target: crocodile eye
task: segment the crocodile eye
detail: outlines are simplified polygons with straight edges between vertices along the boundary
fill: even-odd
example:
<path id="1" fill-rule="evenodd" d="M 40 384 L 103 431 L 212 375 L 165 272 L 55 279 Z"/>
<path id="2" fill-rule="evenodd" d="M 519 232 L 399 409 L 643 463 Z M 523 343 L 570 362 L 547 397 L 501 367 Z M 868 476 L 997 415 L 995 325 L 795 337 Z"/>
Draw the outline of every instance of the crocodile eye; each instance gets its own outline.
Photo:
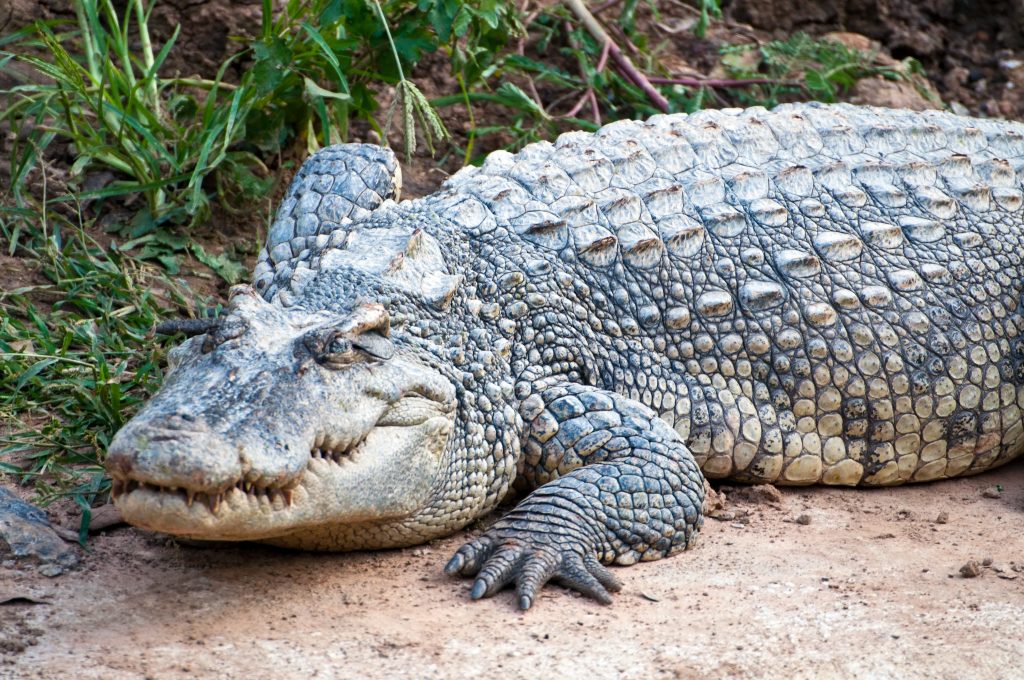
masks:
<path id="1" fill-rule="evenodd" d="M 340 336 L 336 336 L 324 345 L 322 352 L 319 358 L 320 362 L 329 366 L 348 365 L 355 359 L 355 354 L 352 342 L 348 339 Z"/>
<path id="2" fill-rule="evenodd" d="M 337 330 L 318 341 L 313 335 L 307 338 L 307 347 L 316 353 L 318 362 L 332 368 L 346 366 L 358 361 L 390 359 L 394 353 L 394 348 L 392 343 L 389 339 L 378 333 L 373 331 L 363 333 L 350 337 L 341 334 Z"/>
<path id="3" fill-rule="evenodd" d="M 352 342 L 346 338 L 340 337 L 335 337 L 327 346 L 325 349 L 327 354 L 346 354 L 352 351 Z"/>

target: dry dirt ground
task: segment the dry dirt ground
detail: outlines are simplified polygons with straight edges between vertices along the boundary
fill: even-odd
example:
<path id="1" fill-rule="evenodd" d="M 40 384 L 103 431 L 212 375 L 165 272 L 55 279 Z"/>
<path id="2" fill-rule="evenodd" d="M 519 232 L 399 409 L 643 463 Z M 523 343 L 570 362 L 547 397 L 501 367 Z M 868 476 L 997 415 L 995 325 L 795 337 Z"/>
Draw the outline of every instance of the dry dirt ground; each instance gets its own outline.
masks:
<path id="1" fill-rule="evenodd" d="M 509 591 L 478 603 L 468 600 L 469 581 L 445 578 L 440 568 L 469 532 L 416 549 L 335 555 L 287 552 L 255 545 L 203 547 L 181 545 L 129 528 L 93 538 L 83 570 L 54 580 L 10 569 L 0 570 L 0 599 L 23 598 L 0 606 L 0 624 L 9 652 L 0 658 L 1 678 L 361 678 L 365 677 L 740 678 L 1013 678 L 1024 670 L 1024 461 L 978 477 L 884 490 L 782 489 L 778 495 L 740 490 L 728 491 L 722 521 L 708 520 L 699 547 L 674 558 L 615 570 L 626 585 L 612 606 L 602 606 L 552 585 L 527 614 L 516 611 Z M 959 570 L 975 560 L 979 574 L 968 579 Z"/>

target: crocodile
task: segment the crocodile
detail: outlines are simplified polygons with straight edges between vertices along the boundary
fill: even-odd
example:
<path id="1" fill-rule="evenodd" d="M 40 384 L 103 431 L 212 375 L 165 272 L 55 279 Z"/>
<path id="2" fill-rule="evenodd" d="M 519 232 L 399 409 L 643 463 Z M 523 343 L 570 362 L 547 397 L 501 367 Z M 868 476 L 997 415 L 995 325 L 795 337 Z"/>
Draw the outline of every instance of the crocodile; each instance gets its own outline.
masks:
<path id="1" fill-rule="evenodd" d="M 664 558 L 693 545 L 702 525 L 706 478 L 789 485 L 885 486 L 974 474 L 1004 464 L 1024 451 L 1024 361 L 1022 296 L 1024 126 L 1014 122 L 846 105 L 795 104 L 654 116 L 490 154 L 481 166 L 461 169 L 430 196 L 399 202 L 400 171 L 390 151 L 358 144 L 325 147 L 303 164 L 271 228 L 250 285 L 235 286 L 220 318 L 196 323 L 189 338 L 171 351 L 165 384 L 111 442 L 106 461 L 117 505 L 127 521 L 149 529 L 204 540 L 250 540 L 307 550 L 351 550 L 409 546 L 454 533 L 518 492 L 520 502 L 457 551 L 445 567 L 447 574 L 474 577 L 473 600 L 514 586 L 517 605 L 527 609 L 550 580 L 607 603 L 621 585 L 608 566 Z"/>

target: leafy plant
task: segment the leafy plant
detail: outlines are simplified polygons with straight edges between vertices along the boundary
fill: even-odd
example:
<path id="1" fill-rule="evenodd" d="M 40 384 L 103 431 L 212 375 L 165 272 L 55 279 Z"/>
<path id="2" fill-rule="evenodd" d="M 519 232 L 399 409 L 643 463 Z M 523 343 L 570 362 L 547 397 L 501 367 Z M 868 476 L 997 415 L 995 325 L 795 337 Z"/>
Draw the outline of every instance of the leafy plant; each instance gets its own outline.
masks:
<path id="1" fill-rule="evenodd" d="M 731 77 L 742 79 L 760 79 L 764 81 L 738 94 L 742 103 L 772 106 L 779 102 L 781 95 L 799 93 L 810 98 L 828 102 L 836 101 L 837 96 L 861 79 L 878 75 L 891 80 L 904 80 L 920 70 L 913 60 L 902 63 L 899 67 L 877 63 L 875 54 L 860 51 L 830 40 L 816 40 L 803 33 L 796 33 L 787 39 L 773 41 L 760 45 L 725 46 L 722 60 Z"/>
<path id="2" fill-rule="evenodd" d="M 231 147 L 242 131 L 248 105 L 243 90 L 222 82 L 223 69 L 215 80 L 163 79 L 157 73 L 178 38 L 177 29 L 157 55 L 153 53 L 147 26 L 149 14 L 140 0 L 130 0 L 120 16 L 109 0 L 82 0 L 75 3 L 81 57 L 76 59 L 64 46 L 70 36 L 53 34 L 50 26 L 37 23 L 37 39 L 28 43 L 49 51 L 49 61 L 25 53 L 18 56 L 49 81 L 16 86 L 10 91 L 15 102 L 3 113 L 14 129 L 28 131 L 26 142 L 15 147 L 11 181 L 12 192 L 21 200 L 25 179 L 55 137 L 70 142 L 77 153 L 69 171 L 73 179 L 101 166 L 115 171 L 119 178 L 104 188 L 76 192 L 80 200 L 137 194 L 145 196 L 147 213 L 157 222 L 168 219 L 178 221 L 205 215 L 210 203 L 203 181 L 223 165 L 243 178 L 261 165 L 251 153 Z M 141 44 L 140 54 L 131 53 L 129 45 L 136 40 Z M 244 179 L 233 181 L 234 186 L 250 186 Z M 259 194 L 247 192 L 247 200 Z M 199 98 L 194 91 L 206 92 Z"/>
<path id="3" fill-rule="evenodd" d="M 532 40 L 529 57 L 514 52 L 493 60 L 489 79 L 476 90 L 436 98 L 432 103 L 439 108 L 462 105 L 468 109 L 473 126 L 466 152 L 466 162 L 481 160 L 472 155 L 473 138 L 493 137 L 501 147 L 514 150 L 539 139 L 548 139 L 567 129 L 594 130 L 607 120 L 647 117 L 661 111 L 645 92 L 613 66 L 603 44 L 599 44 L 564 7 L 557 3 L 543 8 L 529 27 Z M 681 88 L 661 88 L 672 111 L 692 111 L 699 107 L 702 97 L 701 93 Z M 474 104 L 500 104 L 508 111 L 501 121 L 490 125 L 477 126 L 472 112 Z M 635 42 L 645 69 L 656 70 L 658 65 L 652 55 L 646 51 L 646 41 L 641 35 L 629 35 Z M 637 2 L 626 2 L 619 20 L 625 30 L 636 26 L 633 17 Z M 501 80 L 494 89 L 487 89 L 489 82 Z M 538 95 L 541 89 L 546 94 L 543 103 Z"/>
<path id="4" fill-rule="evenodd" d="M 704 38 L 708 27 L 709 27 L 711 18 L 722 18 L 722 13 L 720 0 L 699 0 L 699 7 L 700 13 L 699 18 L 694 27 L 694 35 L 699 38 Z"/>
<path id="5" fill-rule="evenodd" d="M 35 261 L 45 282 L 0 292 L 0 383 L 9 387 L 0 391 L 0 471 L 22 482 L 34 482 L 43 503 L 67 494 L 86 508 L 110 487 L 102 472 L 101 457 L 114 433 L 160 384 L 164 345 L 152 341 L 151 328 L 167 315 L 189 313 L 197 304 L 188 291 L 153 268 L 127 256 L 115 242 L 103 249 L 81 226 L 46 222 L 41 232 L 23 246 L 22 254 Z M 0 211 L 0 235 L 9 239 L 11 210 Z"/>
<path id="6" fill-rule="evenodd" d="M 147 24 L 152 7 L 141 0 L 128 0 L 120 14 L 111 0 L 74 0 L 77 23 L 54 34 L 55 25 L 37 24 L 35 35 L 21 34 L 0 52 L 0 62 L 20 58 L 49 82 L 22 84 L 8 92 L 14 102 L 3 114 L 19 134 L 11 180 L 12 192 L 22 202 L 26 179 L 56 138 L 70 142 L 76 155 L 70 169 L 76 197 L 85 200 L 142 194 L 146 201 L 146 215 L 135 222 L 133 237 L 141 236 L 138 225 L 148 225 L 152 233 L 163 223 L 194 223 L 207 215 L 214 196 L 230 210 L 267 194 L 271 180 L 263 161 L 297 139 L 310 151 L 348 138 L 351 119 L 363 119 L 384 134 L 374 117 L 381 85 L 397 84 L 407 152 L 415 147 L 415 123 L 421 124 L 428 146 L 446 134 L 437 116 L 403 73 L 442 43 L 456 59 L 452 68 L 474 81 L 482 75 L 482 58 L 508 36 L 515 13 L 493 0 L 463 3 L 440 0 L 373 2 L 362 0 L 289 0 L 277 12 L 274 0 L 264 0 L 260 35 L 239 53 L 224 62 L 213 79 L 166 78 L 159 73 L 178 39 L 177 28 L 157 53 Z M 100 167 L 115 171 L 117 179 L 101 189 L 82 190 L 81 178 Z M 232 67 L 248 66 L 237 83 L 226 82 Z M 46 52 L 46 59 L 28 54 L 34 48 Z M 71 53 L 66 44 L 79 46 L 81 54 Z"/>

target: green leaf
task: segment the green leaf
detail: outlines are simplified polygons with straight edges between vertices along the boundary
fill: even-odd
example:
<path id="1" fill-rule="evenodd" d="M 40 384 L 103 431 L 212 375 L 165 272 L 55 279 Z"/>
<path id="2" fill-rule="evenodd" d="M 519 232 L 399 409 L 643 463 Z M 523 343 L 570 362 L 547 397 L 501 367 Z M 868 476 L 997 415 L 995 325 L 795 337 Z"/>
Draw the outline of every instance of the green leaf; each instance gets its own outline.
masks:
<path id="1" fill-rule="evenodd" d="M 833 86 L 825 76 L 818 70 L 811 69 L 806 72 L 805 78 L 805 82 L 808 88 L 814 92 L 817 96 L 825 99 L 825 101 L 833 101 L 835 96 L 835 91 Z"/>
<path id="2" fill-rule="evenodd" d="M 251 71 L 253 77 L 250 81 L 260 96 L 265 96 L 274 92 L 284 80 L 286 68 L 292 61 L 292 52 L 280 38 L 274 38 L 268 41 L 258 42 L 253 47 L 255 62 Z"/>
<path id="3" fill-rule="evenodd" d="M 35 362 L 35 363 L 20 375 L 15 386 L 14 391 L 19 392 L 25 385 L 29 381 L 47 368 L 55 364 L 60 360 L 56 357 L 52 357 Z"/>
<path id="4" fill-rule="evenodd" d="M 247 271 L 241 263 L 231 258 L 225 252 L 218 255 L 209 254 L 200 244 L 193 244 L 191 250 L 199 261 L 209 267 L 231 286 L 242 281 L 247 277 Z"/>
<path id="5" fill-rule="evenodd" d="M 347 102 L 352 100 L 351 95 L 344 93 L 334 92 L 321 87 L 308 77 L 304 77 L 305 91 L 306 95 L 314 99 L 319 98 L 329 98 Z"/>
<path id="6" fill-rule="evenodd" d="M 453 23 L 452 21 L 453 17 L 447 12 L 443 2 L 434 2 L 427 15 L 433 29 L 441 42 L 447 42 L 452 34 Z"/>
<path id="7" fill-rule="evenodd" d="M 340 63 L 335 53 L 316 29 L 307 23 L 303 22 L 302 27 L 320 49 L 320 53 L 328 62 L 332 68 L 336 79 L 341 88 L 347 93 L 349 93 L 348 82 Z"/>
<path id="8" fill-rule="evenodd" d="M 506 105 L 518 109 L 530 112 L 535 115 L 544 119 L 549 119 L 550 117 L 540 106 L 538 103 L 517 86 L 509 82 L 504 82 L 497 88 L 496 93 Z"/>

